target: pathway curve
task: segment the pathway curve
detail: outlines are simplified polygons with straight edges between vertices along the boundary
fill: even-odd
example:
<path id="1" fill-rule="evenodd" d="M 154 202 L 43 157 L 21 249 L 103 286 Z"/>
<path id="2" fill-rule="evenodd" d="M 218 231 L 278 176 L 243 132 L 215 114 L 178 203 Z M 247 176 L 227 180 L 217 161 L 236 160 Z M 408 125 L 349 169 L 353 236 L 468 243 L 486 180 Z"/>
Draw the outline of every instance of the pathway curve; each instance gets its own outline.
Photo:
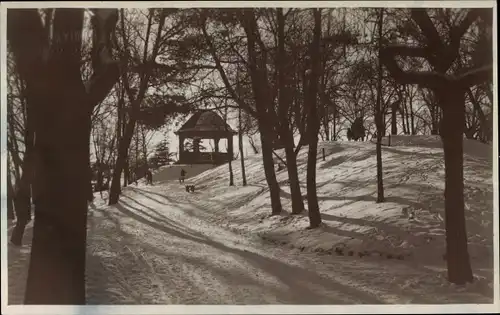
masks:
<path id="1" fill-rule="evenodd" d="M 197 207 L 194 202 L 200 195 L 186 193 L 182 186 L 174 182 L 159 186 L 133 186 L 126 190 L 119 204 L 114 207 L 101 206 L 91 209 L 87 268 L 88 304 L 319 304 L 442 303 L 457 302 L 464 298 L 464 294 L 437 294 L 417 285 L 421 277 L 428 277 L 428 282 L 434 282 L 438 291 L 442 280 L 436 278 L 436 272 L 394 261 L 365 260 L 347 257 L 321 255 L 265 244 L 258 239 L 236 234 L 210 222 L 210 210 Z M 467 296 L 476 301 L 489 301 L 483 296 Z"/>

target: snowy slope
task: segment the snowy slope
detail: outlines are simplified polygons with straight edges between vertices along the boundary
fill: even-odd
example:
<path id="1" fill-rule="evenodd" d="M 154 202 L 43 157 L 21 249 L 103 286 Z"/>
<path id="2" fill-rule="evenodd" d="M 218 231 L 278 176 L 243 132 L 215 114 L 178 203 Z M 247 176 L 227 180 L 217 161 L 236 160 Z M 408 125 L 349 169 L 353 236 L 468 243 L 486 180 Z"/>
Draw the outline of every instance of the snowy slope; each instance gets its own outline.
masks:
<path id="1" fill-rule="evenodd" d="M 444 174 L 443 155 L 437 138 L 402 137 L 392 139 L 397 146 L 383 148 L 386 203 L 376 204 L 375 146 L 371 143 L 342 142 L 320 144 L 327 154 L 324 162 L 318 153 L 318 193 L 324 225 L 314 230 L 305 230 L 308 225 L 307 213 L 291 217 L 289 189 L 284 183 L 287 178 L 286 170 L 279 171 L 284 212 L 281 216 L 270 217 L 270 203 L 260 155 L 251 156 L 245 161 L 249 186 L 241 187 L 240 161 L 233 162 L 236 186 L 228 187 L 228 166 L 210 167 L 188 180 L 197 186 L 196 193 L 186 193 L 172 169 L 164 168 L 154 174 L 155 186 L 146 186 L 143 181 L 124 189 L 118 205 L 110 206 L 97 193 L 95 203 L 89 209 L 87 264 L 87 286 L 88 304 L 385 304 L 491 303 L 493 298 L 492 185 L 491 147 L 475 143 L 466 143 L 465 169 L 467 220 L 473 268 L 478 281 L 465 287 L 455 287 L 446 281 L 445 263 L 442 258 L 444 250 L 443 202 Z M 9 302 L 16 304 L 22 301 L 29 254 L 31 230 L 29 226 L 23 248 L 9 248 Z M 307 151 L 304 147 L 298 158 L 304 194 L 305 188 Z M 408 220 L 402 209 L 415 209 L 416 220 Z M 334 249 L 343 247 L 343 256 L 338 256 Z M 359 257 L 365 251 L 371 254 Z"/>
<path id="2" fill-rule="evenodd" d="M 233 228 L 262 234 L 265 238 L 308 250 L 332 252 L 337 248 L 347 247 L 346 254 L 351 250 L 355 253 L 398 257 L 407 260 L 434 264 L 438 268 L 444 268 L 443 256 L 445 247 L 444 226 L 444 161 L 439 136 L 396 136 L 391 139 L 392 147 L 383 146 L 384 180 L 386 203 L 376 204 L 376 171 L 375 146 L 368 142 L 363 143 L 355 142 L 321 143 L 319 148 L 326 148 L 326 160 L 322 162 L 321 149 L 318 155 L 317 182 L 320 205 L 324 225 L 318 230 L 306 230 L 308 223 L 307 214 L 296 216 L 289 215 L 291 204 L 289 189 L 285 182 L 288 177 L 286 169 L 277 173 L 282 191 L 281 201 L 286 213 L 279 217 L 269 217 L 270 201 L 260 157 L 252 156 L 245 162 L 249 185 L 241 188 L 240 162 L 235 160 L 233 166 L 237 187 L 228 187 L 228 166 L 223 166 L 205 172 L 191 179 L 201 189 L 196 199 L 198 203 L 218 215 L 217 220 L 225 222 Z M 492 147 L 475 141 L 464 140 L 465 162 L 464 166 L 467 225 L 469 236 L 469 249 L 475 270 L 489 277 L 491 269 L 493 264 L 493 224 Z M 306 192 L 306 169 L 307 151 L 304 147 L 298 157 L 302 194 Z M 415 219 L 410 221 L 405 211 L 415 212 Z M 283 152 L 277 152 L 283 157 Z"/>

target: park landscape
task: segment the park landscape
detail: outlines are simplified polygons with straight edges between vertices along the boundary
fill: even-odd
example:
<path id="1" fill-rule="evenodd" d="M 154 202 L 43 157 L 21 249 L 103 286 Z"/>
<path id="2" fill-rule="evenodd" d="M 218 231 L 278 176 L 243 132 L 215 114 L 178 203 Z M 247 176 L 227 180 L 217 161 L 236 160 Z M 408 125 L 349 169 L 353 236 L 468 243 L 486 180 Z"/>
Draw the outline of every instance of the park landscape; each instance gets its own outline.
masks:
<path id="1" fill-rule="evenodd" d="M 303 305 L 412 304 L 493 304 L 495 296 L 494 224 L 494 147 L 493 24 L 493 8 L 259 8 L 83 8 L 7 9 L 7 211 L 8 305 L 198 305 L 254 305 L 299 304 Z"/>

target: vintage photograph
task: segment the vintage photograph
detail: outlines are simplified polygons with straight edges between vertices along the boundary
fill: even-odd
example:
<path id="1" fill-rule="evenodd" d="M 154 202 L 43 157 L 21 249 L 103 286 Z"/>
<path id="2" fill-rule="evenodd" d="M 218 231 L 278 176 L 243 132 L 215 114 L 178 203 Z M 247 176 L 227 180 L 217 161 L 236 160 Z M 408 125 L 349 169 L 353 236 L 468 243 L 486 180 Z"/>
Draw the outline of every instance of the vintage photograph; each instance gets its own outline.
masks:
<path id="1" fill-rule="evenodd" d="M 168 1 L 147 7 L 132 2 L 111 7 L 94 2 L 39 7 L 2 5 L 2 170 L 2 257 L 8 260 L 2 263 L 2 313 L 11 306 L 46 305 L 401 305 L 498 304 L 498 242 L 498 205 L 493 193 L 498 187 L 496 56 L 496 3 L 481 1 L 466 7 L 441 1 L 431 7 L 374 1 L 374 6 L 285 4 L 278 6 L 236 3 L 234 7 L 201 5 L 169 7 Z"/>

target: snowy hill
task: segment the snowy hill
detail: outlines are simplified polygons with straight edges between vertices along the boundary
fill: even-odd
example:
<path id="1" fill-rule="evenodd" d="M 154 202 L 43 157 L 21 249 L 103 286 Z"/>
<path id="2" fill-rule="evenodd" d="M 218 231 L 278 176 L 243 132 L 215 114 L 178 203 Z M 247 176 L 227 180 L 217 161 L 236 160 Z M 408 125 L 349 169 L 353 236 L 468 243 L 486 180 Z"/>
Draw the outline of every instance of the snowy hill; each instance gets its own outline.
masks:
<path id="1" fill-rule="evenodd" d="M 177 181 L 179 179 L 181 170 L 183 169 L 187 172 L 186 175 L 186 180 L 192 177 L 194 177 L 210 169 L 215 167 L 211 164 L 196 164 L 188 165 L 176 164 L 164 166 L 153 172 L 153 180 L 156 182 L 161 182 L 173 180 Z"/>
<path id="2" fill-rule="evenodd" d="M 154 173 L 154 186 L 145 185 L 143 181 L 125 188 L 118 204 L 111 207 L 97 192 L 95 202 L 89 208 L 86 277 L 87 304 L 402 304 L 492 303 L 493 298 L 493 201 L 491 147 L 478 143 L 465 141 L 465 185 L 467 226 L 472 266 L 477 281 L 464 287 L 451 285 L 446 279 L 446 264 L 442 257 L 445 245 L 443 214 L 444 165 L 440 139 L 433 137 L 396 137 L 390 140 L 395 146 L 383 147 L 385 193 L 387 201 L 378 205 L 375 201 L 376 193 L 375 146 L 369 142 L 321 143 L 318 157 L 317 180 L 323 226 L 309 231 L 307 214 L 289 215 L 291 204 L 286 169 L 277 173 L 282 191 L 281 202 L 285 211 L 281 216 L 270 217 L 270 202 L 260 155 L 249 156 L 245 162 L 249 185 L 241 187 L 240 161 L 233 162 L 236 187 L 228 187 L 228 166 L 210 167 L 197 166 L 187 171 L 192 177 L 186 181 L 197 185 L 196 193 L 187 193 L 178 181 L 179 168 L 164 167 Z M 9 303 L 16 304 L 22 301 L 29 257 L 32 230 L 29 224 L 22 249 L 9 246 Z M 307 151 L 304 147 L 298 157 L 300 176 L 304 195 L 305 187 Z M 412 221 L 404 214 L 413 210 L 417 215 Z M 326 157 L 322 162 L 321 147 L 325 149 Z"/>
<path id="3" fill-rule="evenodd" d="M 198 191 L 194 200 L 199 206 L 211 212 L 212 218 L 237 230 L 258 233 L 265 238 L 278 243 L 287 243 L 295 247 L 320 252 L 331 252 L 338 248 L 347 247 L 345 255 L 352 250 L 354 255 L 391 256 L 413 261 L 432 263 L 444 268 L 443 254 L 445 250 L 444 221 L 444 161 L 439 136 L 396 136 L 391 139 L 391 147 L 383 146 L 384 183 L 386 203 L 376 204 L 376 170 L 375 147 L 371 142 L 355 142 L 321 143 L 318 156 L 317 181 L 321 212 L 324 225 L 318 230 L 305 230 L 308 225 L 307 213 L 297 216 L 288 215 L 291 205 L 289 186 L 285 183 L 288 176 L 286 169 L 276 173 L 282 190 L 281 201 L 286 213 L 278 217 L 269 217 L 270 201 L 260 155 L 253 155 L 246 160 L 248 187 L 241 187 L 241 173 L 239 160 L 233 163 L 236 187 L 228 187 L 228 166 L 224 165 L 204 172 L 190 179 L 197 185 Z M 464 140 L 464 158 L 465 196 L 469 247 L 473 268 L 493 268 L 493 218 L 492 147 L 472 140 Z M 306 171 L 307 149 L 303 147 L 298 157 L 302 194 L 306 192 Z M 408 219 L 407 212 L 415 212 L 415 220 Z M 321 148 L 325 148 L 326 160 L 322 161 Z M 277 153 L 284 158 L 282 150 Z"/>

